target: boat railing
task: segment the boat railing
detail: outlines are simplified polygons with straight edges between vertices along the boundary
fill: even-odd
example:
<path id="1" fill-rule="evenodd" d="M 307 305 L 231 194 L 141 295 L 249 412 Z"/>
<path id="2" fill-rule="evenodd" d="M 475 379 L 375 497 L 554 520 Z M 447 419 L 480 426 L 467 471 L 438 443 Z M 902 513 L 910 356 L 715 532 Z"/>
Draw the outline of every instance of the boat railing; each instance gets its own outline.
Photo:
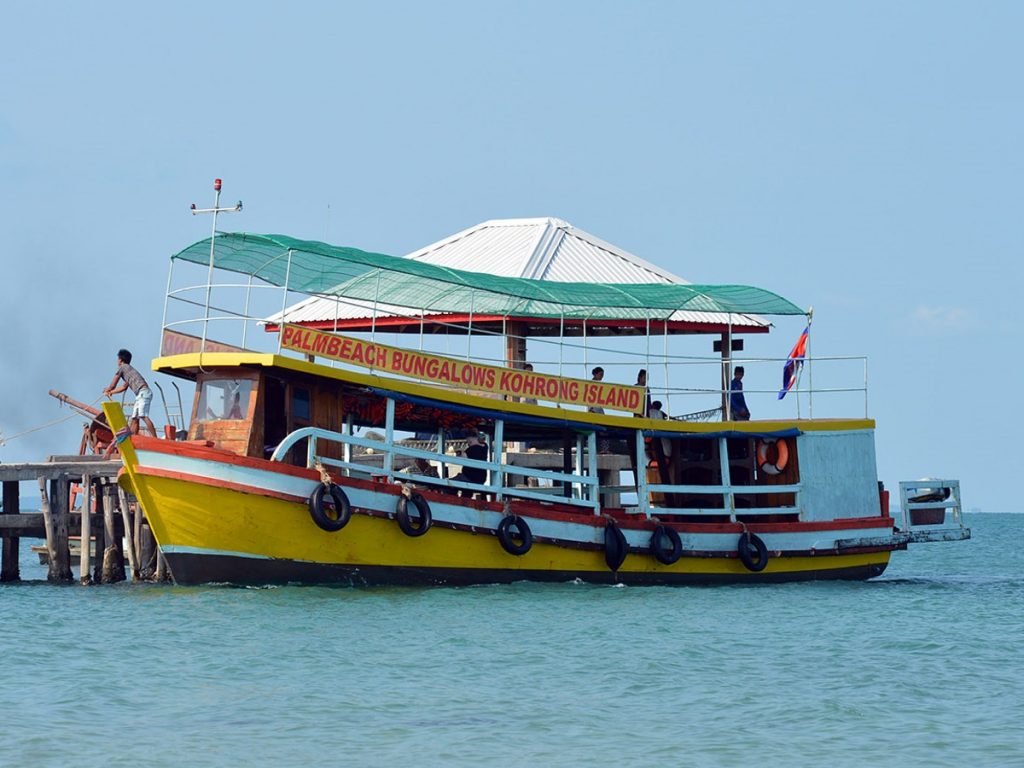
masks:
<path id="1" fill-rule="evenodd" d="M 304 427 L 289 434 L 276 448 L 271 456 L 271 461 L 282 461 L 295 446 L 306 440 L 306 466 L 312 468 L 318 464 L 344 470 L 348 476 L 381 476 L 388 482 L 399 480 L 420 483 L 426 485 L 486 494 L 499 501 L 508 496 L 552 502 L 552 495 L 536 489 L 518 488 L 505 485 L 506 476 L 511 474 L 562 483 L 570 489 L 570 493 L 559 497 L 557 502 L 599 511 L 598 484 L 595 461 L 594 471 L 587 474 L 559 472 L 519 466 L 509 467 L 502 463 L 499 451 L 488 461 L 429 451 L 393 442 L 374 440 L 316 427 Z M 485 470 L 489 473 L 489 483 L 474 483 L 449 477 L 439 478 L 408 472 L 395 472 L 395 459 L 399 456 L 412 459 L 420 458 L 446 465 Z M 351 450 L 355 446 L 382 452 L 383 466 L 379 472 L 364 464 L 352 461 Z M 320 443 L 339 443 L 343 448 L 346 459 L 337 459 L 320 454 Z"/>
<path id="2" fill-rule="evenodd" d="M 969 537 L 970 532 L 964 525 L 959 484 L 958 480 L 928 478 L 920 480 L 900 482 L 901 513 L 901 530 L 908 535 L 911 542 L 957 540 Z"/>
<path id="3" fill-rule="evenodd" d="M 304 427 L 289 434 L 277 447 L 271 457 L 271 461 L 284 461 L 291 450 L 305 441 L 306 464 L 310 469 L 319 464 L 344 471 L 349 476 L 372 478 L 379 477 L 388 482 L 405 481 L 433 487 L 484 494 L 496 500 L 513 497 L 566 504 L 592 510 L 596 515 L 601 509 L 600 495 L 635 490 L 638 497 L 635 505 L 626 505 L 636 514 L 646 516 L 729 516 L 733 521 L 739 516 L 780 515 L 800 515 L 800 498 L 803 488 L 801 483 L 766 485 L 740 485 L 728 483 L 711 485 L 648 483 L 645 472 L 640 472 L 635 486 L 599 485 L 596 453 L 592 449 L 584 453 L 579 445 L 576 454 L 576 472 L 568 473 L 502 463 L 500 449 L 489 461 L 484 461 L 361 437 L 316 427 Z M 489 473 L 489 482 L 474 483 L 447 477 L 436 477 L 395 469 L 397 457 L 438 462 L 442 467 L 448 465 L 485 470 Z M 737 507 L 737 496 L 748 496 L 793 494 L 793 505 Z M 382 465 L 379 469 L 352 460 L 352 448 L 372 449 L 381 453 Z M 677 496 L 715 497 L 720 505 L 677 507 L 670 503 Z M 506 484 L 510 475 L 551 481 L 551 488 L 520 487 Z M 323 455 L 320 449 L 325 442 L 343 446 L 345 459 L 338 459 Z M 728 478 L 728 467 L 723 467 L 723 476 Z"/>
<path id="4" fill-rule="evenodd" d="M 605 382 L 633 383 L 639 369 L 647 370 L 651 399 L 664 401 L 662 410 L 670 416 L 706 415 L 720 408 L 720 419 L 730 420 L 728 378 L 738 365 L 747 369 L 743 390 L 755 418 L 789 418 L 794 410 L 797 417 L 848 416 L 861 411 L 865 418 L 869 416 L 867 359 L 862 356 L 811 356 L 809 347 L 798 382 L 785 401 L 779 401 L 776 383 L 788 358 L 752 355 L 710 356 L 676 354 L 669 347 L 669 335 L 660 340 L 653 328 L 646 336 L 646 344 L 625 340 L 622 346 L 599 336 L 518 336 L 505 328 L 499 331 L 473 324 L 473 319 L 449 322 L 432 316 L 430 326 L 448 333 L 426 333 L 422 314 L 335 296 L 326 297 L 263 284 L 251 278 L 241 283 L 233 273 L 224 283 L 185 279 L 185 284 L 175 288 L 173 259 L 164 309 L 163 331 L 188 335 L 196 351 L 229 348 L 302 357 L 302 353 L 282 348 L 282 334 L 266 332 L 278 330 L 280 321 L 291 322 L 289 301 L 301 296 L 328 298 L 341 308 L 358 307 L 371 315 L 371 329 L 349 331 L 351 335 L 377 342 L 389 334 L 387 326 L 375 325 L 378 310 L 382 317 L 405 317 L 411 326 L 420 325 L 420 334 L 408 333 L 406 349 L 503 367 L 508 364 L 505 349 L 530 342 L 529 361 L 539 373 L 590 380 L 592 367 L 599 365 L 606 370 Z M 387 378 L 406 378 L 399 373 L 370 368 L 375 375 Z M 347 363 L 322 359 L 324 365 L 350 367 Z M 294 309 L 295 322 L 303 322 L 302 310 Z M 550 403 L 554 407 L 576 410 L 578 406 Z M 325 330 L 345 334 L 344 327 Z"/>
<path id="5" fill-rule="evenodd" d="M 729 515 L 731 520 L 735 520 L 737 515 L 745 516 L 791 514 L 799 515 L 801 510 L 800 495 L 803 489 L 801 483 L 765 485 L 742 485 L 729 483 L 710 485 L 648 483 L 646 472 L 640 471 L 637 478 L 637 512 L 648 516 L 676 516 L 680 515 L 711 516 Z M 667 504 L 653 504 L 652 495 L 660 495 L 665 502 L 670 501 L 673 495 L 700 496 L 714 496 L 722 499 L 723 507 L 674 507 Z M 790 506 L 752 507 L 736 507 L 736 497 L 789 493 L 794 494 L 794 504 Z M 731 474 L 728 455 L 727 438 L 719 438 L 720 475 L 724 478 L 729 478 Z M 639 456 L 645 456 L 643 431 L 638 430 L 636 448 Z"/>

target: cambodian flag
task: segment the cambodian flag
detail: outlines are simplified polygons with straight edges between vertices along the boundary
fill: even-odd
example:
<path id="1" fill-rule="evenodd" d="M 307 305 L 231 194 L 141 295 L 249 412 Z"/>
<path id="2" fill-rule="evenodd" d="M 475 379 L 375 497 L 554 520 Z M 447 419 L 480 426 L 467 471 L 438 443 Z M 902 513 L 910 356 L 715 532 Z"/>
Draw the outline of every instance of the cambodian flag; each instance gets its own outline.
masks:
<path id="1" fill-rule="evenodd" d="M 809 334 L 809 324 L 804 330 L 790 353 L 784 366 L 783 375 L 783 386 L 778 395 L 778 399 L 783 399 L 787 393 L 796 383 L 798 379 L 799 373 L 804 361 Z"/>

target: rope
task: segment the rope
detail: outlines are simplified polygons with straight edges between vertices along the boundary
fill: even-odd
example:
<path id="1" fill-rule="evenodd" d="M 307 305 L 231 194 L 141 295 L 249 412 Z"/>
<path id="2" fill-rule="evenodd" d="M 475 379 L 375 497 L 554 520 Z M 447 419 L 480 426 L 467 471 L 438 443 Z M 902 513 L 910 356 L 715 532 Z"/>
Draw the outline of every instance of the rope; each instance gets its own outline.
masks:
<path id="1" fill-rule="evenodd" d="M 2 435 L 2 430 L 0 430 L 0 447 L 4 446 L 11 441 L 29 434 L 63 423 L 72 419 L 80 415 L 77 413 L 71 413 L 69 415 L 20 432 L 5 438 Z M 90 405 L 94 405 L 102 399 L 102 396 L 95 399 Z"/>

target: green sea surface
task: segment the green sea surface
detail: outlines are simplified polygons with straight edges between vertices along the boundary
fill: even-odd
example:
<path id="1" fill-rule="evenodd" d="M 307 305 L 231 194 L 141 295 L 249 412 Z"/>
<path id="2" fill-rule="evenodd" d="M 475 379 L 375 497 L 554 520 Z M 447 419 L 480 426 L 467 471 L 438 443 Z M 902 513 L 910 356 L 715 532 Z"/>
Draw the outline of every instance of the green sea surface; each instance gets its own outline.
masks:
<path id="1" fill-rule="evenodd" d="M 148 766 L 594 766 L 1024 766 L 1024 566 L 1024 515 L 968 514 L 974 537 L 968 542 L 920 545 L 895 554 L 886 575 L 870 582 L 664 588 L 521 584 L 464 588 L 282 588 L 184 587 L 127 584 L 88 588 L 32 582 L 0 586 L 0 712 L 4 712 L 0 765 L 71 766 L 143 765 Z M 46 575 L 23 541 L 22 576 L 42 581 Z"/>

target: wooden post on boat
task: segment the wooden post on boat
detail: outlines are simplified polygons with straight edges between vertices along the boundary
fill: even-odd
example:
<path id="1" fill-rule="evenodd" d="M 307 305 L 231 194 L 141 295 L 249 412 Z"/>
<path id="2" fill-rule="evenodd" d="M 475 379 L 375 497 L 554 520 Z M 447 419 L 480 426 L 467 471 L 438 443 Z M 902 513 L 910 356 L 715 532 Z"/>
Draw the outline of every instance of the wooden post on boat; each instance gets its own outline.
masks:
<path id="1" fill-rule="evenodd" d="M 15 582 L 20 581 L 19 557 L 19 536 L 5 535 L 2 541 L 2 553 L 0 553 L 0 582 Z M 15 515 L 20 513 L 19 484 L 17 480 L 3 482 L 3 515 Z"/>
<path id="2" fill-rule="evenodd" d="M 732 343 L 731 329 L 722 333 L 720 344 L 722 360 L 721 373 L 721 385 L 722 393 L 721 397 L 722 419 L 728 421 L 731 417 L 729 402 L 729 389 L 731 382 L 731 365 Z"/>
<path id="3" fill-rule="evenodd" d="M 51 481 L 50 500 L 51 515 L 53 522 L 53 544 L 48 576 L 49 581 L 61 583 L 69 583 L 73 581 L 70 562 L 69 535 L 70 512 L 69 508 L 70 498 L 70 481 L 67 473 L 61 473 L 58 478 Z"/>
<path id="4" fill-rule="evenodd" d="M 125 528 L 125 543 L 128 548 L 128 564 L 131 565 L 131 580 L 136 583 L 141 577 L 138 565 L 138 552 L 135 548 L 135 537 L 131 528 L 131 517 L 128 510 L 128 495 L 124 493 L 124 489 L 119 484 L 118 489 L 118 499 L 121 503 L 121 521 Z"/>
<path id="5" fill-rule="evenodd" d="M 91 585 L 90 559 L 92 545 L 91 518 L 92 490 L 92 477 L 86 474 L 82 479 L 83 497 L 81 509 L 80 536 L 80 566 L 79 579 L 81 585 Z"/>
<path id="6" fill-rule="evenodd" d="M 505 332 L 505 358 L 507 368 L 520 369 L 528 362 L 527 357 L 525 330 L 525 324 L 513 321 L 507 321 Z M 505 396 L 506 399 L 518 402 L 521 398 L 513 396 Z"/>

